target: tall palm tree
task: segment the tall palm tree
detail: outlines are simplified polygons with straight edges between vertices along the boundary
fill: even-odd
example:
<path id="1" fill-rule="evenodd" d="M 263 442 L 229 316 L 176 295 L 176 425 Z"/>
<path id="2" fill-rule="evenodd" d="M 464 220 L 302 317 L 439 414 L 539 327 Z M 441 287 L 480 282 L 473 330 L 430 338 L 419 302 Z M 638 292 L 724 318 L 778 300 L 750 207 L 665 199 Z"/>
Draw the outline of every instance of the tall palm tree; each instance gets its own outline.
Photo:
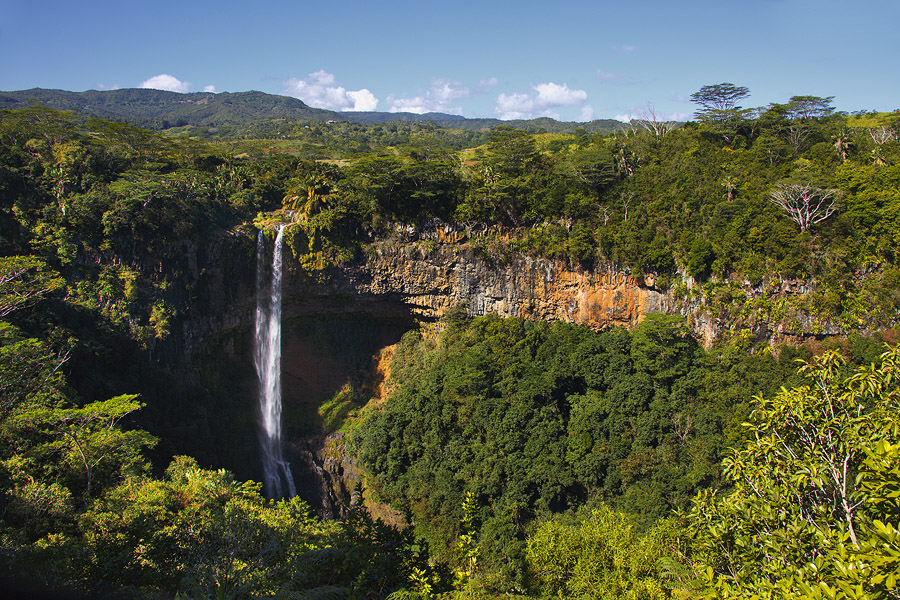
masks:
<path id="1" fill-rule="evenodd" d="M 333 191 L 330 182 L 320 175 L 313 175 L 295 187 L 291 188 L 282 200 L 282 204 L 284 208 L 294 211 L 300 216 L 307 220 L 327 206 Z"/>

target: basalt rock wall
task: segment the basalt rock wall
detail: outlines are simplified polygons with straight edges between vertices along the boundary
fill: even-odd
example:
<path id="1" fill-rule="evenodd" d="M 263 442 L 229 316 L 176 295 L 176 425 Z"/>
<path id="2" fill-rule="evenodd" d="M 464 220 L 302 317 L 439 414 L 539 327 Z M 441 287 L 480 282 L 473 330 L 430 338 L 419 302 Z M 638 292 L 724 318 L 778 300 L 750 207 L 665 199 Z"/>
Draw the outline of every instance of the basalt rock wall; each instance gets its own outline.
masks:
<path id="1" fill-rule="evenodd" d="M 612 270 L 593 271 L 571 266 L 563 261 L 512 253 L 502 258 L 487 256 L 478 245 L 454 238 L 437 240 L 419 236 L 414 239 L 377 241 L 366 249 L 366 261 L 347 267 L 334 267 L 312 275 L 304 272 L 287 251 L 285 256 L 284 319 L 351 313 L 362 313 L 395 319 L 411 315 L 424 320 L 436 320 L 459 308 L 474 316 L 489 314 L 533 320 L 560 320 L 599 329 L 617 326 L 634 327 L 650 312 L 677 313 L 686 309 L 668 293 L 655 288 L 651 279 L 637 278 Z M 212 260 L 202 269 L 197 269 L 194 299 L 182 315 L 180 331 L 182 353 L 190 355 L 206 341 L 224 331 L 252 327 L 255 302 L 252 268 L 236 269 L 235 262 L 253 265 L 255 244 L 248 234 L 236 234 L 218 242 L 208 253 Z M 697 337 L 707 337 L 698 321 Z"/>
<path id="2" fill-rule="evenodd" d="M 648 312 L 671 312 L 676 308 L 672 298 L 644 282 L 618 272 L 593 272 L 578 268 L 573 269 L 561 261 L 516 254 L 503 261 L 481 256 L 474 245 L 420 242 L 384 242 L 374 245 L 365 264 L 347 271 L 344 287 L 362 295 L 400 298 L 422 317 L 437 318 L 458 307 L 473 315 L 493 314 L 536 320 L 558 320 L 585 325 L 597 329 L 638 324 Z"/>
<path id="3" fill-rule="evenodd" d="M 755 286 L 744 280 L 727 284 L 738 300 L 716 303 L 686 275 L 667 288 L 657 288 L 653 276 L 634 276 L 613 268 L 585 269 L 562 261 L 513 252 L 499 253 L 485 251 L 488 235 L 439 226 L 399 228 L 390 236 L 367 246 L 365 260 L 351 266 L 334 266 L 310 275 L 285 251 L 284 319 L 340 314 L 366 314 L 379 318 L 404 319 L 411 316 L 427 320 L 440 319 L 450 311 L 462 309 L 472 316 L 491 314 L 535 320 L 560 320 L 602 330 L 616 326 L 635 327 L 650 312 L 683 315 L 695 336 L 706 346 L 737 328 L 747 329 L 758 342 L 801 342 L 809 336 L 838 335 L 842 331 L 831 322 L 820 323 L 790 300 L 810 294 L 805 283 L 775 277 Z M 255 300 L 253 273 L 255 239 L 248 230 L 223 236 L 198 258 L 191 302 L 183 308 L 178 329 L 180 355 L 187 355 L 224 331 L 252 328 Z M 787 306 L 787 310 L 753 307 L 746 316 L 742 307 L 746 302 Z"/>

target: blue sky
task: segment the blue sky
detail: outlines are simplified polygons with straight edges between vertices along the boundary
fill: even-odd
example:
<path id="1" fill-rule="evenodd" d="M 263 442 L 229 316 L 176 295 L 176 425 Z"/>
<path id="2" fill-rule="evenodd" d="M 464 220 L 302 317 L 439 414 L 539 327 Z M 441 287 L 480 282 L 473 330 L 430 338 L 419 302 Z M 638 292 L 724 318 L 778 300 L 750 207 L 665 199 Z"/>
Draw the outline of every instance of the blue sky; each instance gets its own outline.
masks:
<path id="1" fill-rule="evenodd" d="M 751 92 L 743 107 L 764 106 L 797 95 L 832 96 L 839 111 L 900 109 L 900 0 L 633 0 L 477 1 L 433 2 L 344 0 L 340 2 L 245 2 L 192 0 L 143 2 L 0 0 L 0 91 L 42 87 L 77 91 L 148 86 L 177 91 L 260 91 L 299 97 L 311 105 L 335 110 L 438 111 L 473 117 L 527 118 L 545 115 L 568 121 L 637 116 L 652 110 L 659 118 L 689 118 L 695 109 L 688 97 L 703 85 L 726 82 L 748 87 Z"/>

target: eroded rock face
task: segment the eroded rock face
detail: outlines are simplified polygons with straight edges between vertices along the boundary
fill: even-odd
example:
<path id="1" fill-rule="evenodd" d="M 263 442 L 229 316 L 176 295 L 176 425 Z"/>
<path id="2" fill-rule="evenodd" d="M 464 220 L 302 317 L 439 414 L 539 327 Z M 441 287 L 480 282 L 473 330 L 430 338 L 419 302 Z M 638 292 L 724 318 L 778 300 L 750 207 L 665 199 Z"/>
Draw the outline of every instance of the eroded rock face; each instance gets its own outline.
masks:
<path id="1" fill-rule="evenodd" d="M 415 239 L 378 241 L 368 249 L 365 263 L 345 268 L 333 268 L 315 278 L 304 273 L 287 255 L 284 288 L 284 319 L 351 313 L 361 313 L 396 319 L 411 315 L 427 319 L 440 319 L 452 309 L 461 308 L 473 316 L 489 314 L 533 320 L 560 320 L 602 330 L 614 326 L 634 327 L 650 312 L 674 313 L 684 309 L 670 295 L 655 288 L 651 282 L 614 271 L 593 272 L 568 266 L 565 262 L 517 253 L 501 260 L 485 256 L 476 246 L 442 234 L 436 241 L 416 232 Z M 249 239 L 235 245 L 233 254 L 219 248 L 209 267 L 197 277 L 199 296 L 186 311 L 181 344 L 187 354 L 220 331 L 252 326 L 255 293 L 251 268 L 245 274 L 232 266 L 238 259 L 252 266 L 254 246 Z"/>
<path id="2" fill-rule="evenodd" d="M 471 315 L 495 314 L 507 317 L 520 317 L 532 320 L 560 320 L 600 329 L 616 326 L 635 326 L 650 312 L 672 312 L 673 304 L 669 296 L 625 274 L 606 272 L 596 273 L 580 269 L 570 269 L 564 262 L 518 254 L 502 263 L 478 255 L 472 246 L 415 242 L 410 244 L 384 242 L 374 246 L 372 254 L 365 264 L 350 271 L 347 284 L 359 293 L 378 296 L 399 295 L 422 316 L 435 318 L 445 315 L 451 308 L 462 307 Z"/>
<path id="3" fill-rule="evenodd" d="M 299 263 L 286 254 L 284 319 L 355 313 L 395 319 L 415 318 L 437 319 L 460 307 L 473 316 L 492 314 L 536 320 L 560 320 L 602 330 L 614 326 L 635 327 L 651 311 L 682 315 L 697 339 L 706 346 L 736 330 L 748 330 L 754 340 L 764 342 L 797 342 L 805 337 L 841 334 L 840 328 L 832 322 L 818 322 L 798 301 L 813 292 L 808 284 L 774 276 L 761 285 L 738 280 L 726 283 L 734 298 L 724 303 L 710 300 L 702 287 L 685 275 L 664 290 L 657 288 L 652 276 L 632 276 L 608 267 L 590 271 L 560 261 L 512 252 L 497 254 L 485 250 L 487 240 L 504 238 L 503 231 L 474 232 L 436 222 L 418 226 L 397 226 L 389 238 L 374 242 L 366 250 L 366 260 L 354 266 L 329 268 L 313 275 L 304 272 Z M 204 265 L 192 271 L 191 300 L 179 308 L 182 316 L 178 335 L 182 355 L 188 355 L 221 332 L 252 326 L 254 301 L 253 274 L 255 239 L 245 231 L 226 234 L 194 262 Z"/>

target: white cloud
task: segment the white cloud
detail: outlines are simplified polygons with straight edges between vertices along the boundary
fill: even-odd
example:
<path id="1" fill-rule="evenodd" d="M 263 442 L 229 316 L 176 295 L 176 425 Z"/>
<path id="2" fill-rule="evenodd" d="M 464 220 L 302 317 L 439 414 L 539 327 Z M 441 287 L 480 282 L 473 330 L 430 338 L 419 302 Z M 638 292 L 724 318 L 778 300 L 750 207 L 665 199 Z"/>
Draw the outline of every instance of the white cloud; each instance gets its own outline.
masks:
<path id="1" fill-rule="evenodd" d="M 204 93 L 205 92 L 212 93 L 216 93 L 216 89 L 215 85 L 208 85 L 203 88 Z"/>
<path id="2" fill-rule="evenodd" d="M 104 91 L 121 89 L 121 86 L 119 84 L 107 85 L 100 83 L 95 86 L 97 90 Z"/>
<path id="3" fill-rule="evenodd" d="M 633 45 L 623 45 L 616 48 L 619 50 L 627 52 L 632 52 L 636 51 L 637 47 Z"/>
<path id="4" fill-rule="evenodd" d="M 461 114 L 462 110 L 460 107 L 451 105 L 457 99 L 469 96 L 470 90 L 458 82 L 441 78 L 433 78 L 430 83 L 430 87 L 424 94 L 408 98 L 399 98 L 392 95 L 388 97 L 389 112 L 407 112 L 419 114 L 430 112 L 439 112 L 453 114 Z"/>
<path id="5" fill-rule="evenodd" d="M 619 75 L 608 73 L 598 70 L 597 72 L 598 78 L 607 81 L 619 79 Z"/>
<path id="6" fill-rule="evenodd" d="M 536 85 L 534 89 L 538 92 L 536 100 L 537 105 L 543 107 L 558 106 L 577 105 L 583 103 L 587 98 L 587 92 L 583 90 L 570 90 L 566 84 L 561 85 L 550 82 Z"/>
<path id="7" fill-rule="evenodd" d="M 304 79 L 292 78 L 284 82 L 284 90 L 285 94 L 302 100 L 309 105 L 318 108 L 340 111 L 369 111 L 374 110 L 378 102 L 377 98 L 366 88 L 354 91 L 347 91 L 344 87 L 336 85 L 334 75 L 322 70 L 310 74 Z"/>
<path id="8" fill-rule="evenodd" d="M 501 93 L 497 98 L 496 111 L 500 116 L 501 119 L 518 119 L 529 118 L 535 109 L 535 103 L 533 98 L 527 94 L 514 93 L 509 95 Z"/>
<path id="9" fill-rule="evenodd" d="M 559 84 L 548 82 L 531 86 L 535 93 L 531 94 L 523 93 L 514 93 L 509 95 L 501 93 L 497 98 L 495 112 L 503 119 L 526 119 L 538 116 L 546 116 L 554 118 L 560 118 L 558 114 L 551 109 L 558 107 L 582 105 L 587 99 L 587 92 L 583 90 L 571 89 L 565 84 Z M 583 107 L 582 113 L 584 113 L 588 107 Z"/>
<path id="10" fill-rule="evenodd" d="M 389 106 L 389 112 L 395 113 L 398 112 L 404 112 L 418 114 L 422 114 L 430 111 L 425 107 L 425 99 L 420 96 L 409 98 L 397 98 L 392 95 L 387 98 Z"/>
<path id="11" fill-rule="evenodd" d="M 350 97 L 354 104 L 352 110 L 357 111 L 373 111 L 377 108 L 378 100 L 368 89 L 362 89 L 357 91 L 348 91 L 346 96 Z"/>
<path id="12" fill-rule="evenodd" d="M 594 111 L 593 107 L 589 105 L 584 105 L 581 110 L 581 115 L 580 121 L 584 122 L 594 121 Z"/>
<path id="13" fill-rule="evenodd" d="M 156 89 L 160 90 L 184 93 L 189 91 L 190 86 L 189 82 L 183 82 L 172 76 L 167 74 L 161 74 L 150 78 L 142 82 L 139 87 L 141 88 Z"/>
<path id="14" fill-rule="evenodd" d="M 614 119 L 624 123 L 629 123 L 632 119 L 637 118 L 637 115 L 633 115 L 625 113 L 626 114 L 618 114 L 613 117 Z"/>
<path id="15" fill-rule="evenodd" d="M 468 96 L 470 92 L 468 88 L 457 82 L 445 79 L 439 79 L 437 78 L 432 80 L 431 90 L 426 95 L 437 101 L 438 105 L 443 107 L 454 100 Z"/>

